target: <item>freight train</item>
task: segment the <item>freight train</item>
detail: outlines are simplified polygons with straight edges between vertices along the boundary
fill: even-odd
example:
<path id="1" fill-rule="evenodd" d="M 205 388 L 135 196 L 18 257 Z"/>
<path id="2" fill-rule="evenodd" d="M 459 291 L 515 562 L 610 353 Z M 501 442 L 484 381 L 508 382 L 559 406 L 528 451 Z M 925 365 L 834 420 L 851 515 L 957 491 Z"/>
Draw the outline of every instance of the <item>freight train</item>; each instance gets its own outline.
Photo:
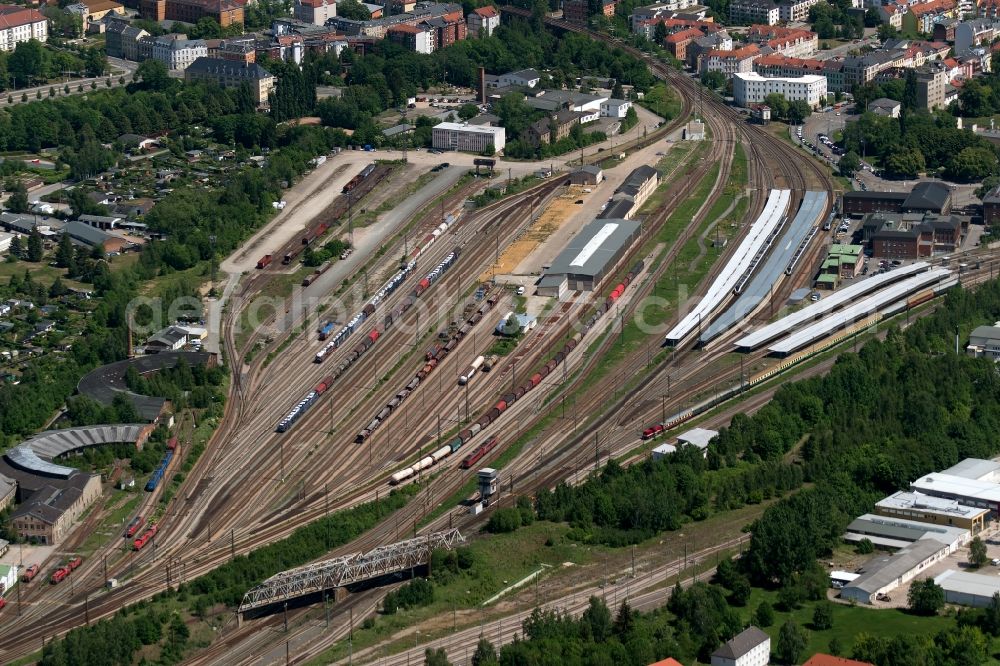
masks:
<path id="1" fill-rule="evenodd" d="M 360 185 L 362 181 L 374 172 L 377 164 L 373 163 L 364 168 L 360 173 L 355 176 L 343 187 L 342 192 L 344 194 L 350 193 Z"/>
<path id="2" fill-rule="evenodd" d="M 447 445 L 440 448 L 411 466 L 398 471 L 389 477 L 390 485 L 396 485 L 414 476 L 420 471 L 432 466 L 452 455 L 479 433 L 495 421 L 517 401 L 536 387 L 558 367 L 579 344 L 582 339 L 596 323 L 599 317 L 608 311 L 614 303 L 634 280 L 645 264 L 640 260 L 631 269 L 624 280 L 615 287 L 607 298 L 597 307 L 595 312 L 578 332 L 536 373 L 511 392 L 502 395 L 492 408 L 481 415 L 479 419 L 468 428 L 462 431 Z M 463 462 L 472 458 L 490 442 L 475 449 Z M 487 454 L 483 452 L 468 463 L 470 467 Z M 497 446 L 495 440 L 489 448 Z M 495 361 L 490 365 L 495 367 Z"/>
<path id="3" fill-rule="evenodd" d="M 303 279 L 302 286 L 307 287 L 311 285 L 315 280 L 329 269 L 333 262 L 328 261 L 316 268 L 312 274 L 307 276 Z"/>
<path id="4" fill-rule="evenodd" d="M 369 423 L 369 424 L 356 435 L 355 443 L 363 443 L 389 416 L 433 371 L 446 355 L 455 349 L 460 342 L 495 304 L 495 299 L 489 298 L 480 305 L 477 309 L 450 337 L 446 344 L 436 343 L 425 353 L 425 364 L 393 399 L 388 402 Z"/>
<path id="5" fill-rule="evenodd" d="M 322 236 L 330 227 L 330 223 L 326 222 L 320 222 L 312 229 L 308 231 L 302 238 L 302 245 L 310 245 L 315 240 Z"/>
<path id="6" fill-rule="evenodd" d="M 485 360 L 485 356 L 479 355 L 470 365 L 463 374 L 459 377 L 458 382 L 459 385 L 466 385 L 483 364 Z"/>
<path id="7" fill-rule="evenodd" d="M 159 465 L 154 471 L 145 488 L 146 492 L 151 492 L 155 490 L 161 481 L 169 464 L 174 456 L 174 450 L 168 448 L 163 459 Z"/>
<path id="8" fill-rule="evenodd" d="M 277 426 L 276 431 L 280 433 L 286 432 L 320 397 L 332 384 L 334 378 L 331 376 L 322 381 L 308 394 L 281 420 Z"/>
<path id="9" fill-rule="evenodd" d="M 273 258 L 271 254 L 266 254 L 257 262 L 256 269 L 263 269 L 267 267 L 267 266 L 271 264 Z"/>
<path id="10" fill-rule="evenodd" d="M 416 267 L 416 260 L 414 259 L 396 273 L 369 301 L 364 307 L 361 312 L 354 316 L 314 357 L 314 362 L 322 363 L 328 354 L 341 346 L 346 340 L 351 335 L 374 313 L 378 305 L 396 291 Z"/>

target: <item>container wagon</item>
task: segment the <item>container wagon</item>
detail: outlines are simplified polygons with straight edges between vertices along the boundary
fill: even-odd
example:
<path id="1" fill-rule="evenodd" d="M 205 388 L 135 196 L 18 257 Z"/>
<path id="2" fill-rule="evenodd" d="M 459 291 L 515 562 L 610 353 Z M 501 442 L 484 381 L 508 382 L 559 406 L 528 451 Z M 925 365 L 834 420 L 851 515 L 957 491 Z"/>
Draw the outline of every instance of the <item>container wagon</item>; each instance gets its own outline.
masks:
<path id="1" fill-rule="evenodd" d="M 276 431 L 280 433 L 286 432 L 302 415 L 308 411 L 311 407 L 322 395 L 326 390 L 332 386 L 333 376 L 328 376 L 311 390 L 277 425 Z"/>
<path id="2" fill-rule="evenodd" d="M 470 365 L 466 370 L 464 374 L 459 377 L 458 382 L 459 385 L 466 385 L 468 382 L 483 364 L 485 360 L 484 355 L 479 355 Z"/>

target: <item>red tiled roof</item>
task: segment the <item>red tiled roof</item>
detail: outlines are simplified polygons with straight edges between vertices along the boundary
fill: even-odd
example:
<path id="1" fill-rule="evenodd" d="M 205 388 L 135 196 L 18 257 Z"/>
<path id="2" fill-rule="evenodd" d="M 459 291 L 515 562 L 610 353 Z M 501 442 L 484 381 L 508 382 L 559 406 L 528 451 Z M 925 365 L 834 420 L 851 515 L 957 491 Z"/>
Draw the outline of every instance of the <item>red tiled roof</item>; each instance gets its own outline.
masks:
<path id="1" fill-rule="evenodd" d="M 666 43 L 675 44 L 688 39 L 696 39 L 704 36 L 704 33 L 700 30 L 696 28 L 690 28 L 668 35 L 665 40 Z"/>
<path id="2" fill-rule="evenodd" d="M 819 653 L 810 658 L 803 666 L 873 666 L 870 663 Z"/>
<path id="3" fill-rule="evenodd" d="M 955 4 L 954 0 L 931 0 L 928 2 L 915 5 L 909 9 L 916 16 L 922 16 L 928 14 L 944 12 L 954 8 Z"/>
<path id="4" fill-rule="evenodd" d="M 426 31 L 412 25 L 406 24 L 399 24 L 388 27 L 388 32 L 396 32 L 412 34 L 419 34 Z"/>
<path id="5" fill-rule="evenodd" d="M 666 658 L 665 660 L 658 661 L 648 666 L 684 666 L 679 662 L 672 658 Z"/>
<path id="6" fill-rule="evenodd" d="M 0 5 L 0 28 L 8 28 L 17 27 L 34 23 L 47 21 L 46 17 L 36 10 L 12 5 Z"/>
<path id="7" fill-rule="evenodd" d="M 473 11 L 478 15 L 485 18 L 490 18 L 499 15 L 494 6 L 490 5 L 483 7 L 477 8 Z"/>
<path id="8" fill-rule="evenodd" d="M 756 44 L 751 44 L 738 49 L 732 50 L 714 49 L 707 52 L 707 57 L 717 57 L 727 59 L 743 59 L 760 54 L 760 50 Z"/>

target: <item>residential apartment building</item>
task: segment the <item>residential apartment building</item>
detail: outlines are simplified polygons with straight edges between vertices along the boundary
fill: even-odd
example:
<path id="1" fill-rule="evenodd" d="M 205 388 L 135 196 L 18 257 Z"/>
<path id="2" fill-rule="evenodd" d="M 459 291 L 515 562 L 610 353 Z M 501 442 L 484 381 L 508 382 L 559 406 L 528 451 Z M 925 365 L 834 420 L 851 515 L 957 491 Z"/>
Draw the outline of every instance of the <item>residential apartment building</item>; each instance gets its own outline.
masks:
<path id="1" fill-rule="evenodd" d="M 641 35 L 646 29 L 642 26 L 656 19 L 665 19 L 670 17 L 676 12 L 681 11 L 697 4 L 692 0 L 673 0 L 635 8 L 630 16 L 630 25 L 633 32 Z M 645 35 L 649 40 L 652 36 L 652 34 Z"/>
<path id="2" fill-rule="evenodd" d="M 969 21 L 961 22 L 955 26 L 954 35 L 954 52 L 960 56 L 977 45 L 990 44 L 997 35 L 993 21 L 982 19 L 977 19 Z"/>
<path id="3" fill-rule="evenodd" d="M 701 73 L 716 71 L 723 73 L 728 79 L 737 73 L 748 73 L 753 71 L 753 61 L 761 56 L 760 50 L 754 43 L 741 48 L 727 51 L 721 50 L 712 50 L 702 56 L 700 69 Z"/>
<path id="4" fill-rule="evenodd" d="M 386 33 L 389 40 L 399 44 L 412 51 L 424 54 L 431 54 L 434 50 L 434 36 L 432 31 L 428 27 L 405 24 L 391 26 Z"/>
<path id="5" fill-rule="evenodd" d="M 931 0 L 927 2 L 911 5 L 903 20 L 903 28 L 923 33 L 932 33 L 934 24 L 942 19 L 956 18 L 957 12 L 957 5 L 955 0 Z"/>
<path id="6" fill-rule="evenodd" d="M 152 50 L 152 58 L 166 66 L 168 70 L 184 70 L 193 63 L 196 59 L 207 56 L 207 46 L 204 40 L 188 40 L 184 34 L 170 34 L 155 38 Z"/>
<path id="7" fill-rule="evenodd" d="M 779 6 L 780 14 L 780 20 L 784 22 L 807 22 L 809 14 L 809 9 L 823 0 L 782 0 Z"/>
<path id="8" fill-rule="evenodd" d="M 690 28 L 668 35 L 664 41 L 664 45 L 671 54 L 679 60 L 686 61 L 688 46 L 698 39 L 704 37 L 704 33 L 700 29 L 694 28 Z"/>
<path id="9" fill-rule="evenodd" d="M 499 13 L 494 6 L 490 5 L 484 7 L 476 8 L 466 16 L 466 21 L 468 33 L 474 36 L 492 36 L 494 32 L 500 25 L 500 17 Z"/>
<path id="10" fill-rule="evenodd" d="M 139 41 L 144 37 L 150 36 L 148 32 L 143 29 L 130 25 L 126 20 L 107 20 L 105 36 L 106 51 L 108 56 L 134 61 L 138 61 Z"/>
<path id="11" fill-rule="evenodd" d="M 47 18 L 37 10 L 13 5 L 0 5 L 0 50 L 6 51 L 13 50 L 18 43 L 30 41 L 32 39 L 42 42 L 47 41 Z"/>
<path id="12" fill-rule="evenodd" d="M 253 96 L 259 108 L 267 108 L 269 104 L 269 95 L 274 89 L 276 83 L 275 77 L 257 63 L 248 64 L 217 58 L 202 57 L 194 61 L 185 71 L 185 81 L 204 81 L 213 82 L 224 88 L 241 86 L 245 83 L 249 84 Z"/>
<path id="13" fill-rule="evenodd" d="M 501 151 L 505 144 L 505 130 L 501 127 L 478 126 L 465 123 L 444 122 L 432 127 L 432 146 L 437 149 L 481 153 L 485 152 L 496 153 Z"/>
<path id="14" fill-rule="evenodd" d="M 204 17 L 214 18 L 223 28 L 236 23 L 244 24 L 244 7 L 238 0 L 140 0 L 139 8 L 142 18 L 158 22 L 167 21 L 178 21 L 194 24 Z"/>
<path id="15" fill-rule="evenodd" d="M 315 25 L 325 25 L 328 20 L 336 16 L 336 3 L 332 0 L 295 0 L 293 7 L 293 16 L 298 20 Z"/>
<path id="16" fill-rule="evenodd" d="M 790 58 L 779 55 L 764 55 L 754 61 L 754 70 L 763 76 L 772 77 L 797 77 L 807 75 L 817 75 L 824 76 L 827 80 L 827 92 L 849 91 L 849 87 L 844 83 L 843 68 L 843 61 Z"/>
<path id="17" fill-rule="evenodd" d="M 729 11 L 731 22 L 737 24 L 757 24 L 776 25 L 781 19 L 781 8 L 774 0 L 731 0 Z"/>
<path id="18" fill-rule="evenodd" d="M 703 55 L 714 50 L 730 51 L 733 47 L 733 41 L 729 34 L 724 30 L 720 30 L 695 39 L 686 46 L 686 64 L 690 67 L 696 70 L 700 70 L 700 62 Z"/>
<path id="19" fill-rule="evenodd" d="M 939 61 L 915 69 L 917 89 L 917 104 L 919 108 L 931 111 L 945 106 L 945 90 L 948 83 L 948 67 Z"/>
<path id="20" fill-rule="evenodd" d="M 770 637 L 755 626 L 750 627 L 722 645 L 711 656 L 711 666 L 767 666 L 770 662 Z"/>
<path id="21" fill-rule="evenodd" d="M 750 27 L 747 36 L 748 41 L 763 46 L 769 46 L 774 53 L 794 58 L 806 58 L 814 55 L 818 47 L 818 38 L 816 33 L 807 30 L 757 24 Z"/>
<path id="22" fill-rule="evenodd" d="M 735 103 L 742 107 L 762 103 L 768 95 L 779 94 L 788 101 L 804 101 L 812 108 L 816 108 L 825 103 L 827 92 L 827 82 L 825 77 L 816 75 L 806 75 L 798 77 L 764 77 L 755 72 L 733 74 L 733 91 Z"/>
<path id="23" fill-rule="evenodd" d="M 447 15 L 456 16 L 458 21 L 465 25 L 462 6 L 458 4 L 448 3 L 440 3 L 418 7 L 409 12 L 401 14 L 393 14 L 387 17 L 363 21 L 348 19 L 338 16 L 330 19 L 328 26 L 349 37 L 368 37 L 377 40 L 385 38 L 388 30 L 391 26 L 402 24 L 416 25 L 434 18 L 443 17 Z"/>

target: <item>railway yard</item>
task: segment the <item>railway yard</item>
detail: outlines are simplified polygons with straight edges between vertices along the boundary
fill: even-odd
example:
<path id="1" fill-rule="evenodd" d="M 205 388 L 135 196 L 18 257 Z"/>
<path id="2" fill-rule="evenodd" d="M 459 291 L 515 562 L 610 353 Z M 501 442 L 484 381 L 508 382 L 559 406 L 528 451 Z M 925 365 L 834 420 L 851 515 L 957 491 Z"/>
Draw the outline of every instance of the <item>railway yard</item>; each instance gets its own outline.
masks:
<path id="1" fill-rule="evenodd" d="M 683 100 L 680 114 L 647 136 L 615 170 L 635 170 L 700 110 L 710 136 L 700 147 L 662 159 L 656 204 L 640 211 L 636 233 L 591 290 L 572 290 L 563 298 L 543 298 L 494 276 L 514 274 L 534 283 L 547 267 L 541 265 L 579 230 L 540 233 L 539 219 L 574 226 L 571 198 L 587 196 L 562 171 L 479 209 L 465 204 L 485 183 L 477 178 L 450 176 L 414 214 L 382 218 L 378 241 L 307 269 L 298 266 L 303 254 L 345 234 L 374 194 L 393 202 L 419 167 L 352 155 L 344 168 L 327 165 L 334 188 L 317 204 L 277 218 L 291 222 L 259 234 L 221 266 L 236 286 L 220 321 L 221 357 L 230 375 L 229 398 L 212 440 L 154 524 L 148 521 L 188 451 L 173 439 L 125 529 L 128 547 L 111 540 L 67 570 L 48 561 L 6 610 L 0 637 L 0 660 L 9 663 L 36 655 L 46 641 L 214 570 L 325 516 L 400 492 L 411 493 L 402 509 L 322 558 L 343 558 L 343 567 L 377 549 L 455 529 L 474 540 L 495 508 L 561 483 L 577 484 L 610 459 L 628 462 L 647 458 L 653 439 L 669 440 L 681 425 L 725 426 L 734 414 L 753 412 L 768 402 L 784 372 L 821 373 L 834 362 L 828 351 L 877 330 L 879 322 L 933 309 L 932 299 L 959 283 L 966 287 L 991 278 L 995 253 L 987 248 L 920 261 L 854 283 L 789 313 L 780 312 L 794 291 L 811 284 L 831 236 L 820 228 L 834 213 L 840 187 L 826 166 L 755 125 L 715 98 L 702 98 L 699 84 L 669 65 L 633 50 Z M 315 585 L 315 573 L 296 571 L 310 592 L 283 592 L 267 604 L 214 609 L 214 638 L 186 663 L 420 663 L 425 647 L 445 648 L 453 664 L 469 664 L 469 652 L 484 632 L 498 645 L 511 641 L 533 606 L 529 586 L 489 612 L 458 610 L 434 627 L 346 647 L 347 637 L 377 610 L 387 586 Z M 638 569 L 613 564 L 619 583 L 608 586 L 577 571 L 547 584 L 546 606 L 580 614 L 591 595 L 626 595 L 639 610 L 662 603 L 664 583 L 741 546 L 748 536 L 727 533 L 680 556 L 643 551 Z M 741 221 L 722 230 L 729 242 L 718 249 L 701 247 L 723 215 L 727 184 L 742 170 L 739 196 L 747 201 Z M 480 498 L 473 486 L 481 468 L 495 468 L 495 496 L 484 509 L 468 510 Z M 291 293 L 256 309 L 256 321 L 247 329 L 255 297 L 292 275 Z M 493 333 L 516 313 L 530 323 L 507 345 Z M 59 552 L 71 552 L 101 516 L 89 516 Z M 676 281 L 705 255 L 713 260 L 695 284 Z M 584 30 L 557 19 L 545 19 L 552 30 Z M 582 264 L 600 243 L 600 236 L 573 260 Z M 679 214 L 686 218 L 673 237 L 663 235 Z M 414 568 L 384 564 L 383 576 Z M 704 186 L 705 200 L 688 200 Z M 694 260 L 684 251 L 701 246 Z"/>

